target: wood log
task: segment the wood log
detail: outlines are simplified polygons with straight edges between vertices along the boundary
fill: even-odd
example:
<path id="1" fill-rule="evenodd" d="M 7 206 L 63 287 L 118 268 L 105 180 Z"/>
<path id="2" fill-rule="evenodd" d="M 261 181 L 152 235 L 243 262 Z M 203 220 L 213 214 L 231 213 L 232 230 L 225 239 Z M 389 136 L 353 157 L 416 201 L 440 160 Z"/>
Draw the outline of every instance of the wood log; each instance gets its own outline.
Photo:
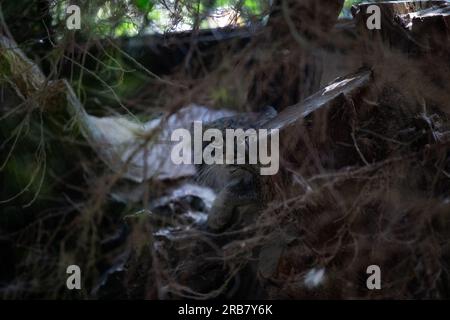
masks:
<path id="1" fill-rule="evenodd" d="M 370 82 L 371 74 L 371 70 L 362 70 L 358 72 L 336 79 L 315 94 L 307 98 L 300 103 L 290 106 L 284 110 L 272 120 L 267 123 L 266 125 L 268 129 L 278 129 L 283 130 L 287 128 L 291 125 L 303 120 L 305 118 L 316 111 L 324 108 L 341 95 L 351 95 L 362 88 L 366 87 Z"/>
<path id="2" fill-rule="evenodd" d="M 360 158 L 356 149 L 347 147 L 353 145 L 352 136 L 356 115 L 365 112 L 354 107 L 364 105 L 360 100 L 368 94 L 373 82 L 371 70 L 363 69 L 336 79 L 323 88 L 300 103 L 290 106 L 282 111 L 274 118 L 263 126 L 269 129 L 280 129 L 281 148 L 280 155 L 296 166 L 315 162 L 314 158 L 321 159 L 321 166 L 330 169 L 337 169 L 343 166 L 352 164 Z M 317 170 L 316 166 L 312 166 L 310 170 Z"/>
<path id="3" fill-rule="evenodd" d="M 447 6 L 449 2 L 443 1 L 394 1 L 392 2 L 383 1 L 374 3 L 365 3 L 353 6 L 352 11 L 355 21 L 363 43 L 366 45 L 366 51 L 373 51 L 381 41 L 384 49 L 389 48 L 399 49 L 406 52 L 411 51 L 413 46 L 417 44 L 408 27 L 411 22 L 411 17 L 413 17 L 423 10 L 429 10 L 433 11 L 437 8 L 441 8 Z M 367 26 L 367 20 L 373 14 L 367 12 L 370 5 L 375 5 L 380 8 L 381 18 L 381 29 L 370 30 Z"/>
<path id="4" fill-rule="evenodd" d="M 416 112 L 430 112 L 430 107 L 426 110 L 426 106 L 435 106 L 435 111 L 449 113 L 446 107 L 449 97 L 450 67 L 448 63 L 450 56 L 449 21 L 450 4 L 445 1 L 397 1 L 393 2 L 380 2 L 362 5 L 352 7 L 359 35 L 360 51 L 363 63 L 372 67 L 379 86 L 388 88 L 402 94 L 402 102 L 408 101 L 408 108 L 413 108 Z M 366 25 L 368 6 L 374 4 L 380 7 L 381 15 L 381 30 L 369 30 Z M 394 99 L 390 102 L 394 105 L 399 103 Z"/>
<path id="5" fill-rule="evenodd" d="M 445 3 L 411 13 L 401 14 L 396 15 L 396 19 L 404 28 L 408 30 L 422 53 L 433 53 L 433 55 L 448 55 L 450 52 L 450 3 Z"/>

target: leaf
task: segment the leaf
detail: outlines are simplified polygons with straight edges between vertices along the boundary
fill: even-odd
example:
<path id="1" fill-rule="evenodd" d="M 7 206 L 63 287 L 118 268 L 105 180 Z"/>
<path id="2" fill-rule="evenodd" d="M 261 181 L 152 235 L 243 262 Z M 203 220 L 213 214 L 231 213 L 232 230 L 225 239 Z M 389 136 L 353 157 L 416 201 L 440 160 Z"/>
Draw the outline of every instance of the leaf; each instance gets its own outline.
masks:
<path id="1" fill-rule="evenodd" d="M 154 0 L 135 0 L 133 1 L 135 5 L 141 12 L 146 13 L 152 10 L 154 6 Z"/>
<path id="2" fill-rule="evenodd" d="M 254 0 L 245 0 L 244 2 L 244 6 L 252 13 L 257 13 L 260 9 L 260 1 Z"/>

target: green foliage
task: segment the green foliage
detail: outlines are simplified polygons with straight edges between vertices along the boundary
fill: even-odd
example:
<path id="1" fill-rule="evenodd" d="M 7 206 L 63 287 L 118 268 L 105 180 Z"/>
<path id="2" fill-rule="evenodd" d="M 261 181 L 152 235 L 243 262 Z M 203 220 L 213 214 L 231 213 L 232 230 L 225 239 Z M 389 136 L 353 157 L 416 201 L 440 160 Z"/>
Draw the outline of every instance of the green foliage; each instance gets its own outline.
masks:
<path id="1" fill-rule="evenodd" d="M 261 13 L 262 10 L 262 6 L 260 1 L 254 0 L 245 0 L 244 3 L 244 7 L 251 12 L 251 13 L 256 15 Z"/>
<path id="2" fill-rule="evenodd" d="M 182 0 L 171 2 L 164 2 L 160 0 L 119 0 L 115 1 L 101 0 L 94 0 L 85 3 L 82 9 L 84 13 L 83 22 L 91 32 L 101 37 L 110 36 L 116 37 L 131 36 L 144 33 L 157 33 L 192 29 L 196 23 L 202 28 L 211 28 L 210 20 L 212 16 L 217 16 L 218 10 L 230 10 L 240 17 L 235 21 L 239 24 L 245 24 L 260 20 L 269 13 L 270 0 Z M 66 15 L 64 10 L 65 6 L 59 1 L 53 9 L 53 13 L 55 24 L 63 25 Z M 350 17 L 350 9 L 352 5 L 362 2 L 364 0 L 346 0 L 341 17 Z"/>
<path id="3" fill-rule="evenodd" d="M 142 13 L 146 13 L 150 12 L 153 8 L 155 4 L 153 0 L 135 0 L 133 1 L 135 5 Z"/>

